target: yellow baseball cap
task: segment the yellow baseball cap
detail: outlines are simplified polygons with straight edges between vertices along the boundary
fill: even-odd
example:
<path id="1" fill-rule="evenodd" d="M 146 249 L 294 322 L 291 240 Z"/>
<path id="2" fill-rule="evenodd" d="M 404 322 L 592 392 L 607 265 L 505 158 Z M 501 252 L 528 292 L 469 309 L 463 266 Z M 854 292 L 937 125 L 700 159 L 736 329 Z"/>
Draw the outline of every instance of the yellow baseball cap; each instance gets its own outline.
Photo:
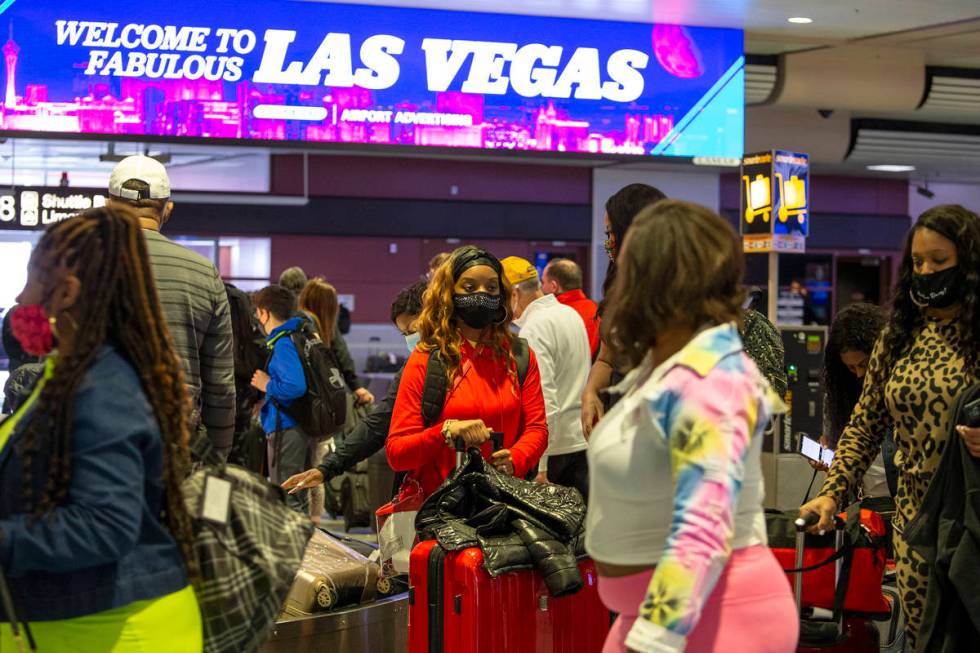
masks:
<path id="1" fill-rule="evenodd" d="M 504 270 L 504 275 L 512 286 L 536 278 L 538 274 L 536 268 L 528 261 L 520 257 L 512 256 L 503 259 L 501 262 Z"/>

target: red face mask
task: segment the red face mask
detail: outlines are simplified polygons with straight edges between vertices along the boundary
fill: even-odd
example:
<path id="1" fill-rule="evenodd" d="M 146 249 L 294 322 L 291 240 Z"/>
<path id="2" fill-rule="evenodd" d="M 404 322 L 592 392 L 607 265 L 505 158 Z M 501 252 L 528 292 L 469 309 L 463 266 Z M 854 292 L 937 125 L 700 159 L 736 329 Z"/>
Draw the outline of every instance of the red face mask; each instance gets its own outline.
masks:
<path id="1" fill-rule="evenodd" d="M 13 335 L 21 345 L 26 353 L 33 356 L 47 356 L 54 348 L 54 336 L 50 320 L 44 307 L 39 304 L 18 306 L 11 316 L 11 327 Z"/>

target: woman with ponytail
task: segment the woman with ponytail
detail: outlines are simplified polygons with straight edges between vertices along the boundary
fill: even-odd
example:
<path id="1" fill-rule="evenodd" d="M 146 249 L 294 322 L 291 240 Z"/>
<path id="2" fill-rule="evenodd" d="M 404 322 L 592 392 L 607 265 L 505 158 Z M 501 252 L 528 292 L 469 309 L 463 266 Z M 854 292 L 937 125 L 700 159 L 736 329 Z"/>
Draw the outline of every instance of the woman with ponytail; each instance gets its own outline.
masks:
<path id="1" fill-rule="evenodd" d="M 29 622 L 39 650 L 84 653 L 165 650 L 202 651 L 201 619 L 191 581 L 195 577 L 191 525 L 179 488 L 188 464 L 188 409 L 181 366 L 162 316 L 138 219 L 125 210 L 99 207 L 50 227 L 34 250 L 12 330 L 31 355 L 47 356 L 44 375 L 24 404 L 0 426 L 0 564 L 11 586 L 19 620 Z M 0 624 L 0 651 L 16 650 L 8 624 Z"/>

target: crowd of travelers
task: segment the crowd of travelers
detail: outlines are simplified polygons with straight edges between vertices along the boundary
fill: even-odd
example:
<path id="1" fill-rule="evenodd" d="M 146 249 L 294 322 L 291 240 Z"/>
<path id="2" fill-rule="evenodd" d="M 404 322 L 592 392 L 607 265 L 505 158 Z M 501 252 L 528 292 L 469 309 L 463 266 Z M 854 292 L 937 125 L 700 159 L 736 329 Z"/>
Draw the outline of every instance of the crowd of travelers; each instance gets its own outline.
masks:
<path id="1" fill-rule="evenodd" d="M 533 483 L 569 487 L 586 503 L 585 549 L 597 565 L 602 602 L 617 616 L 602 652 L 734 651 L 795 652 L 800 621 L 786 575 L 767 545 L 761 448 L 773 420 L 784 411 L 787 382 L 780 334 L 766 316 L 748 307 L 742 242 L 728 221 L 703 206 L 668 198 L 652 185 L 630 184 L 605 202 L 607 272 L 601 298 L 588 298 L 581 266 L 569 258 L 554 258 L 541 270 L 521 257 L 467 245 L 433 258 L 425 275 L 392 298 L 390 322 L 405 339 L 404 363 L 383 397 L 374 397 L 361 382 L 344 336 L 351 320 L 333 285 L 298 268 L 286 269 L 276 283 L 249 294 L 224 282 L 213 263 L 164 236 L 173 205 L 167 170 L 148 156 L 122 160 L 108 180 L 108 202 L 48 228 L 30 258 L 27 284 L 4 319 L 4 345 L 11 367 L 0 428 L 0 564 L 12 601 L 3 603 L 0 651 L 18 650 L 10 610 L 29 625 L 39 651 L 202 651 L 205 635 L 196 588 L 202 566 L 193 545 L 197 515 L 184 504 L 181 482 L 208 456 L 256 471 L 284 489 L 287 506 L 318 524 L 324 511 L 324 484 L 382 450 L 399 481 L 411 479 L 426 497 L 436 492 L 458 466 L 457 445 L 476 450 L 495 471 Z M 893 545 L 909 644 L 936 629 L 930 563 L 905 539 L 949 448 L 963 446 L 976 474 L 980 427 L 957 423 L 950 407 L 980 376 L 980 217 L 962 206 L 944 205 L 925 211 L 908 233 L 892 304 L 886 309 L 858 302 L 839 312 L 829 332 L 822 382 L 827 401 L 823 446 L 836 452 L 817 497 L 799 509 L 820 517 L 814 531 L 834 530 L 834 517 L 858 497 L 894 498 Z M 431 407 L 433 375 L 442 379 L 436 407 Z"/>

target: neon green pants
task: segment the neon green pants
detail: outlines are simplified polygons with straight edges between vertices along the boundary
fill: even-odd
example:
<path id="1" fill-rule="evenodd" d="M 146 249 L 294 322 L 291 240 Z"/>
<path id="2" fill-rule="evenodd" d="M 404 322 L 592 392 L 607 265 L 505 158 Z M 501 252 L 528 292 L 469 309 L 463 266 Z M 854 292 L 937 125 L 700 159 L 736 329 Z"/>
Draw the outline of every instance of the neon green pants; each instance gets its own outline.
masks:
<path id="1" fill-rule="evenodd" d="M 202 623 L 198 604 L 193 588 L 189 586 L 182 590 L 157 599 L 136 602 L 119 608 L 67 620 L 29 623 L 40 653 L 151 653 L 169 651 L 184 653 L 200 653 L 203 648 Z M 8 624 L 0 624 L 0 653 L 16 653 L 18 649 L 14 641 Z"/>

